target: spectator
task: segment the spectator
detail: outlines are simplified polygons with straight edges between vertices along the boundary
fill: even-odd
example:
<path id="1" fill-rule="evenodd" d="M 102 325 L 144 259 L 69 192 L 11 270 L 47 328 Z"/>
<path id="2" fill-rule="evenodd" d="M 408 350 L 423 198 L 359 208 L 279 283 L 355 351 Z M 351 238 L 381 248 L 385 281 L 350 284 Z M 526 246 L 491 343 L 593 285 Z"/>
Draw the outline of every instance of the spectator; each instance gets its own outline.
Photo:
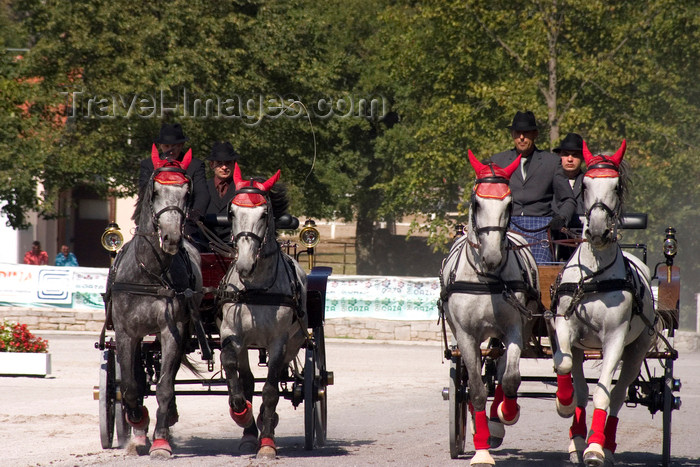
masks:
<path id="1" fill-rule="evenodd" d="M 209 201 L 209 193 L 207 189 L 204 162 L 193 157 L 187 171 L 187 175 L 192 179 L 192 195 L 190 201 L 190 217 L 196 219 L 205 214 Z M 161 159 L 168 159 L 181 161 L 185 154 L 183 150 L 184 143 L 190 139 L 184 135 L 181 124 L 162 124 L 158 138 L 153 141 L 159 146 Z M 150 157 L 141 161 L 140 167 L 139 184 L 140 191 L 150 181 L 154 168 Z M 196 224 L 189 218 L 185 226 L 185 234 L 189 236 L 198 231 Z"/>
<path id="2" fill-rule="evenodd" d="M 76 257 L 73 252 L 72 253 L 67 245 L 61 245 L 61 252 L 58 253 L 55 260 L 55 266 L 61 266 L 78 267 L 79 265 Z"/>
<path id="3" fill-rule="evenodd" d="M 41 249 L 41 245 L 39 241 L 33 241 L 31 250 L 27 251 L 24 256 L 24 264 L 35 265 L 48 265 L 48 254 Z"/>
<path id="4" fill-rule="evenodd" d="M 234 166 L 240 157 L 233 147 L 230 142 L 215 142 L 208 158 L 210 167 L 213 171 L 214 177 L 206 181 L 210 198 L 206 214 L 215 216 L 220 215 L 226 216 L 228 213 L 227 209 L 234 196 L 235 188 L 232 183 Z M 218 225 L 212 229 L 221 240 L 231 243 L 231 225 L 222 226 Z"/>
<path id="5" fill-rule="evenodd" d="M 521 170 L 516 170 L 509 180 L 513 198 L 513 209 L 510 228 L 524 233 L 529 244 L 548 239 L 547 227 L 557 232 L 568 223 L 575 210 L 575 201 L 572 189 L 562 169 L 560 159 L 556 155 L 536 148 L 535 141 L 539 134 L 535 117 L 532 111 L 518 112 L 509 127 L 515 148 L 493 155 L 490 161 L 501 167 L 506 167 L 521 155 Z M 554 261 L 552 249 L 548 244 L 539 243 L 530 246 L 537 263 L 546 263 Z M 559 201 L 559 205 L 555 205 L 554 200 L 555 196 Z"/>

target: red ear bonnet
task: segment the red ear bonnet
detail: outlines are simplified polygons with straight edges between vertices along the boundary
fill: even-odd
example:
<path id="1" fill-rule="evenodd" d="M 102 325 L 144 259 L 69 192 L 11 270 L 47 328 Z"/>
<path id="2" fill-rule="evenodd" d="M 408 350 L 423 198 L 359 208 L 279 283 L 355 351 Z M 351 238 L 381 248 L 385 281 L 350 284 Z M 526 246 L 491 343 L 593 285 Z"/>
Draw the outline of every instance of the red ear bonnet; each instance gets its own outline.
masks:
<path id="1" fill-rule="evenodd" d="M 155 144 L 153 144 L 152 147 L 151 159 L 154 167 L 154 171 L 164 167 L 176 167 L 185 170 L 188 168 L 192 158 L 191 149 L 189 149 L 182 162 L 178 161 L 170 161 L 166 159 L 161 159 Z M 167 184 L 182 185 L 189 182 L 184 173 L 163 171 L 164 172 L 157 172 L 153 180 L 161 184 Z"/>
<path id="2" fill-rule="evenodd" d="M 468 158 L 477 176 L 477 180 L 484 178 L 493 177 L 503 178 L 509 180 L 513 173 L 520 166 L 521 154 L 506 168 L 501 168 L 494 164 L 489 165 L 481 163 L 476 158 L 470 150 L 468 150 Z M 475 191 L 478 196 L 485 198 L 491 198 L 502 199 L 511 194 L 511 192 L 507 183 L 487 182 L 485 183 L 478 183 L 475 187 Z"/>
<path id="3" fill-rule="evenodd" d="M 593 156 L 584 139 L 583 144 L 583 155 L 586 166 L 590 169 L 586 171 L 585 176 L 590 178 L 613 177 L 618 177 L 619 173 L 618 169 L 622 161 L 626 148 L 626 140 L 623 140 L 621 146 L 614 155 L 610 156 L 599 155 Z M 615 168 L 598 167 L 600 168 L 590 168 L 597 164 L 606 164 L 604 163 L 612 164 Z"/>
<path id="4" fill-rule="evenodd" d="M 232 203 L 239 206 L 248 207 L 252 207 L 266 204 L 267 201 L 263 195 L 256 193 L 239 193 L 234 196 Z M 274 175 L 264 182 L 252 181 L 253 187 L 266 193 L 270 190 L 275 183 L 279 180 L 281 173 L 280 169 Z M 243 180 L 241 174 L 240 169 L 237 163 L 234 164 L 233 179 L 236 190 L 240 190 L 240 189 L 251 185 L 251 180 Z"/>

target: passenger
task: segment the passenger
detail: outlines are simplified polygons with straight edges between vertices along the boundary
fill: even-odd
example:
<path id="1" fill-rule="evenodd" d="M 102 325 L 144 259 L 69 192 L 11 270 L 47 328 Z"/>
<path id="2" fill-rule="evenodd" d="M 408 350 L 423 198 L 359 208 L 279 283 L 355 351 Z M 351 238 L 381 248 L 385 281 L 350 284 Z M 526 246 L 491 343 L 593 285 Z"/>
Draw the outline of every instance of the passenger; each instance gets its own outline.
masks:
<path id="1" fill-rule="evenodd" d="M 57 255 L 55 261 L 55 266 L 79 267 L 78 261 L 76 257 L 73 252 L 70 252 L 70 248 L 66 245 L 61 245 L 61 251 Z"/>
<path id="2" fill-rule="evenodd" d="M 48 265 L 48 256 L 47 252 L 41 249 L 41 245 L 39 241 L 33 241 L 31 250 L 27 251 L 24 256 L 23 264 L 34 265 Z"/>
<path id="3" fill-rule="evenodd" d="M 203 216 L 209 203 L 209 194 L 206 184 L 206 176 L 204 163 L 200 160 L 193 157 L 186 172 L 192 181 L 190 204 L 190 214 L 185 226 L 185 235 L 190 236 L 199 230 L 194 220 Z M 183 148 L 185 142 L 189 140 L 184 134 L 180 124 L 164 124 L 161 127 L 159 135 L 154 141 L 159 147 L 161 159 L 167 159 L 181 161 L 186 152 Z M 150 179 L 154 169 L 152 161 L 150 157 L 141 161 L 139 180 L 139 190 L 143 189 Z"/>
<path id="4" fill-rule="evenodd" d="M 560 156 L 563 170 L 568 179 L 577 203 L 575 212 L 567 226 L 574 231 L 582 228 L 581 216 L 585 215 L 585 210 L 583 202 L 582 193 L 583 176 L 585 172 L 582 168 L 583 157 L 582 153 L 583 145 L 583 138 L 579 135 L 575 133 L 568 133 L 566 137 L 562 140 L 559 146 L 552 150 Z M 557 259 L 561 261 L 567 261 L 575 250 L 575 247 L 569 246 L 558 245 L 557 252 Z M 570 238 L 563 234 L 556 237 L 560 239 Z M 555 203 L 560 204 L 558 199 L 555 199 Z"/>
<path id="5" fill-rule="evenodd" d="M 547 227 L 556 232 L 569 223 L 576 207 L 576 201 L 570 185 L 562 169 L 560 159 L 556 155 L 536 148 L 535 141 L 539 134 L 535 117 L 532 111 L 516 112 L 510 129 L 515 148 L 499 153 L 491 157 L 491 162 L 501 167 L 506 167 L 522 154 L 520 170 L 516 170 L 509 180 L 513 198 L 513 209 L 511 221 L 511 228 L 524 234 L 529 244 L 548 239 Z M 540 243 L 530 246 L 537 263 L 547 263 L 555 261 L 552 250 L 547 244 Z M 555 197 L 560 201 L 556 206 L 554 201 Z"/>
<path id="6" fill-rule="evenodd" d="M 207 180 L 207 185 L 210 199 L 206 213 L 208 216 L 221 216 L 226 217 L 228 214 L 228 207 L 234 196 L 235 192 L 235 186 L 233 186 L 233 172 L 235 163 L 240 159 L 239 155 L 234 149 L 230 142 L 215 142 L 207 159 L 213 172 L 213 178 Z M 217 225 L 210 227 L 221 240 L 230 243 L 231 241 L 231 225 Z"/>

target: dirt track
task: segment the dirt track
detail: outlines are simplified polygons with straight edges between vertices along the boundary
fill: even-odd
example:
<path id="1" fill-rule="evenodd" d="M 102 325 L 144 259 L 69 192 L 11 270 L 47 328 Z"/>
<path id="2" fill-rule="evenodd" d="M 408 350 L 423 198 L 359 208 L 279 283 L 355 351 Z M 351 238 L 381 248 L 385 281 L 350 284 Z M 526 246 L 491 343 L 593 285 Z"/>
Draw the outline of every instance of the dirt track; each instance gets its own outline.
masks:
<path id="1" fill-rule="evenodd" d="M 304 451 L 303 405 L 296 412 L 288 401 L 281 400 L 278 409 L 281 421 L 277 429 L 278 460 L 263 464 L 316 466 L 339 465 L 468 465 L 469 457 L 453 460 L 449 457 L 448 432 L 448 403 L 441 399 L 441 389 L 448 384 L 448 363 L 441 363 L 441 350 L 438 344 L 383 343 L 345 340 L 327 340 L 328 367 L 335 372 L 335 385 L 329 388 L 329 441 L 326 447 L 312 451 Z M 92 398 L 93 386 L 98 383 L 99 352 L 93 348 L 96 336 L 46 332 L 52 354 L 53 374 L 50 378 L 0 377 L 0 445 L 2 449 L 2 465 L 14 466 L 159 465 L 147 457 L 130 457 L 118 449 L 102 450 L 99 439 L 98 402 Z M 168 464 L 174 466 L 259 465 L 252 456 L 237 454 L 237 443 L 240 433 L 228 416 L 226 396 L 181 396 L 178 400 L 181 421 L 173 428 L 175 456 Z M 519 423 L 508 429 L 504 445 L 493 453 L 498 466 L 564 465 L 569 420 L 560 419 L 555 413 L 552 400 L 521 398 L 522 414 Z M 676 365 L 676 375 L 683 381 L 681 410 L 673 413 L 673 453 L 675 466 L 700 466 L 700 416 L 700 353 L 682 354 Z M 646 466 L 659 464 L 661 456 L 661 412 L 653 418 L 645 407 L 623 408 L 618 437 L 618 465 Z M 547 374 L 551 367 L 549 362 L 522 361 L 525 374 Z M 152 413 L 155 408 L 155 398 L 146 399 Z"/>

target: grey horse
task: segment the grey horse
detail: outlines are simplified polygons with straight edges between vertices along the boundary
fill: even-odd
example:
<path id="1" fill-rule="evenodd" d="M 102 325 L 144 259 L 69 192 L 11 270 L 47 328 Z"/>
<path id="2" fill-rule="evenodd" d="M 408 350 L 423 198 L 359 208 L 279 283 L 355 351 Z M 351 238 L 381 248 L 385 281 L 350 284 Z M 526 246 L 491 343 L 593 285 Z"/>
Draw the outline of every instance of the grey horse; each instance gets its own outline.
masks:
<path id="1" fill-rule="evenodd" d="M 440 275 L 441 290 L 440 307 L 455 339 L 468 375 L 469 410 L 472 414 L 472 428 L 475 454 L 471 460 L 471 466 L 485 466 L 495 464 L 488 450 L 500 446 L 505 433 L 504 425 L 513 425 L 519 418 L 520 408 L 517 402 L 517 391 L 521 381 L 519 363 L 523 346 L 528 338 L 531 320 L 527 320 L 539 307 L 538 271 L 533 257 L 523 237 L 516 233 L 508 232 L 512 201 L 509 178 L 520 163 L 520 156 L 507 168 L 481 164 L 468 150 L 470 163 L 478 176 L 471 196 L 470 217 L 466 233 L 455 242 L 443 263 Z M 481 375 L 482 363 L 481 344 L 490 339 L 500 339 L 505 347 L 505 354 L 498 359 L 497 384 L 490 418 L 485 414 L 488 392 Z"/>
<path id="2" fill-rule="evenodd" d="M 232 239 L 238 256 L 219 285 L 218 297 L 223 303 L 220 329 L 222 362 L 227 378 L 229 398 L 229 412 L 234 421 L 245 430 L 239 449 L 257 451 L 257 458 L 275 458 L 277 449 L 274 440 L 274 430 L 279 418 L 275 410 L 279 399 L 279 382 L 283 371 L 297 355 L 301 347 L 309 337 L 307 331 L 306 295 L 307 281 L 305 272 L 294 259 L 282 252 L 275 235 L 275 203 L 271 196 L 271 189 L 279 177 L 280 172 L 266 181 L 243 180 L 237 163 L 234 168 L 234 179 L 236 194 L 229 207 L 232 225 Z M 248 348 L 266 349 L 269 355 L 267 376 L 262 391 L 262 405 L 256 422 L 253 416 L 252 399 L 254 391 L 254 379 L 250 369 L 248 354 Z M 261 434 L 258 440 L 258 426 Z"/>
<path id="3" fill-rule="evenodd" d="M 126 243 L 117 256 L 110 270 L 105 300 L 107 304 L 107 319 L 113 322 L 117 350 L 116 354 L 121 370 L 122 401 L 127 421 L 135 431 L 130 447 L 138 452 L 148 444 L 149 413 L 143 402 L 147 384 L 140 344 L 145 336 L 156 335 L 160 346 L 162 358 L 156 388 L 158 407 L 150 452 L 151 457 L 170 457 L 173 451 L 169 443 L 169 428 L 178 418 L 174 393 L 174 381 L 184 355 L 185 345 L 191 334 L 189 324 L 191 312 L 197 312 L 201 298 L 202 281 L 199 252 L 182 236 L 191 184 L 185 172 L 191 160 L 191 151 L 187 153 L 182 162 L 171 162 L 160 159 L 154 145 L 152 153 L 154 172 L 150 182 L 141 190 L 133 217 L 138 223 L 138 228 L 132 240 Z"/>

